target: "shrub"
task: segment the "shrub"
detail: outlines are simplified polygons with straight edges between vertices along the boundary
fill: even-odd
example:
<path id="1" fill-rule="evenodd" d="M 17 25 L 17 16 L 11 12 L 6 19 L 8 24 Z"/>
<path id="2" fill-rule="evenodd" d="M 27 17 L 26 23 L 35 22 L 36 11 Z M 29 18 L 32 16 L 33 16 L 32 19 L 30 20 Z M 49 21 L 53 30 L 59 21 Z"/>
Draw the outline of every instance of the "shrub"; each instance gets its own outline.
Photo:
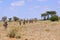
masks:
<path id="1" fill-rule="evenodd" d="M 14 36 L 17 38 L 21 38 L 21 36 L 19 35 Z"/>
<path id="2" fill-rule="evenodd" d="M 59 19 L 57 15 L 55 15 L 51 17 L 50 20 L 53 21 L 58 21 Z"/>
<path id="3" fill-rule="evenodd" d="M 8 34 L 7 36 L 11 38 L 21 38 L 20 32 L 15 28 L 12 28 Z"/>
<path id="4" fill-rule="evenodd" d="M 9 34 L 8 33 L 8 37 L 13 38 L 14 38 L 16 34 L 15 30 L 11 30 Z"/>

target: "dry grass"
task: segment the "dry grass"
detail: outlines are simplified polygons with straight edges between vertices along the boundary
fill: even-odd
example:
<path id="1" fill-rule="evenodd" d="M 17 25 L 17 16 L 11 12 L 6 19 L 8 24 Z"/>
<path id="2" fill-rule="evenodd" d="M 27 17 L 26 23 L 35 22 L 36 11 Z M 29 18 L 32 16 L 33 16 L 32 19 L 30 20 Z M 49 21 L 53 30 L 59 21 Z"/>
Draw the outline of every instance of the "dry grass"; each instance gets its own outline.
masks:
<path id="1" fill-rule="evenodd" d="M 34 23 L 23 25 L 20 26 L 18 22 L 9 22 L 8 24 L 8 28 L 5 30 L 3 26 L 3 22 L 0 22 L 0 40 L 23 40 L 27 39 L 30 40 L 60 40 L 60 20 L 59 22 L 55 22 L 45 21 L 39 21 L 36 23 Z M 17 31 L 16 36 L 18 35 L 22 37 L 20 39 L 12 38 L 7 37 L 7 34 L 13 29 L 15 29 Z"/>

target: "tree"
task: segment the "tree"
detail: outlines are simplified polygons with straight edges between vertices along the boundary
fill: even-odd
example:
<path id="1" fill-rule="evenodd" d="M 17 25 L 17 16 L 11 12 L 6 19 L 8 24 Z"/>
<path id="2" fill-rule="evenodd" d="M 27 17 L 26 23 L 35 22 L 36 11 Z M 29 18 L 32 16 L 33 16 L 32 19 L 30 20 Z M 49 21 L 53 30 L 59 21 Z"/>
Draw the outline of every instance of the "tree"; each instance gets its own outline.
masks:
<path id="1" fill-rule="evenodd" d="M 56 11 L 49 11 L 45 12 L 47 13 L 47 19 L 49 19 L 49 15 L 51 15 L 51 17 L 54 15 L 56 15 Z"/>
<path id="2" fill-rule="evenodd" d="M 46 20 L 47 13 L 43 13 L 42 15 L 41 13 L 41 17 L 44 17 L 44 20 Z"/>
<path id="3" fill-rule="evenodd" d="M 49 20 L 49 15 L 50 15 L 48 11 L 47 13 L 47 20 Z"/>
<path id="4" fill-rule="evenodd" d="M 47 11 L 48 14 L 52 16 L 56 14 L 56 11 Z"/>
<path id="5" fill-rule="evenodd" d="M 7 16 L 3 16 L 2 19 L 2 21 L 6 22 L 5 21 L 7 20 Z"/>
<path id="6" fill-rule="evenodd" d="M 14 21 L 18 21 L 20 19 L 18 17 L 14 16 L 13 19 Z"/>

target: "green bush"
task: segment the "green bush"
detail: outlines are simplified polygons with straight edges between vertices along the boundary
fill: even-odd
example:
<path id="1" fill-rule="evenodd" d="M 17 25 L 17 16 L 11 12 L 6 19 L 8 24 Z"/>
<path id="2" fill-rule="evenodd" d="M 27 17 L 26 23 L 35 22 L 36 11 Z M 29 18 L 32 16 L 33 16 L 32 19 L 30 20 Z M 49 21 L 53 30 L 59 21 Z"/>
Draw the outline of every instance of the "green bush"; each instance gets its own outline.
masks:
<path id="1" fill-rule="evenodd" d="M 55 15 L 51 17 L 50 20 L 53 21 L 58 21 L 59 19 L 57 15 Z"/>
<path id="2" fill-rule="evenodd" d="M 11 30 L 8 35 L 8 37 L 13 38 L 14 38 L 16 34 L 15 30 Z"/>
<path id="3" fill-rule="evenodd" d="M 21 38 L 21 35 L 16 35 L 15 38 L 19 38 L 17 39 Z"/>
<path id="4" fill-rule="evenodd" d="M 17 39 L 21 38 L 21 36 L 17 29 L 13 28 L 9 31 L 9 32 L 7 36 L 11 38 L 19 38 Z"/>
<path id="5" fill-rule="evenodd" d="M 13 19 L 14 21 L 18 21 L 20 19 L 18 17 L 14 16 Z"/>

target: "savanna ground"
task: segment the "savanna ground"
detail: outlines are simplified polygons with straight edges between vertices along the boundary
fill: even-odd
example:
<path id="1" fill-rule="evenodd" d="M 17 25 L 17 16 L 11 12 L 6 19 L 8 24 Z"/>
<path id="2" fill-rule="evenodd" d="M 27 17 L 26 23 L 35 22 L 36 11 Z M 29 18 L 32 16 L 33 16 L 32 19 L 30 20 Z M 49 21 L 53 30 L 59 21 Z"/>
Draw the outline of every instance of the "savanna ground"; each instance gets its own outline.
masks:
<path id="1" fill-rule="evenodd" d="M 29 40 L 60 40 L 60 21 L 56 22 L 46 21 L 39 21 L 35 23 L 25 24 L 27 25 L 22 25 L 20 26 L 18 22 L 9 22 L 8 24 L 8 28 L 6 29 L 4 29 L 3 24 L 3 22 L 0 22 L 0 40 L 25 40 L 27 38 Z M 6 36 L 12 29 L 16 29 L 17 31 L 16 36 L 19 35 L 22 37 L 19 39 L 14 38 L 10 38 Z"/>

